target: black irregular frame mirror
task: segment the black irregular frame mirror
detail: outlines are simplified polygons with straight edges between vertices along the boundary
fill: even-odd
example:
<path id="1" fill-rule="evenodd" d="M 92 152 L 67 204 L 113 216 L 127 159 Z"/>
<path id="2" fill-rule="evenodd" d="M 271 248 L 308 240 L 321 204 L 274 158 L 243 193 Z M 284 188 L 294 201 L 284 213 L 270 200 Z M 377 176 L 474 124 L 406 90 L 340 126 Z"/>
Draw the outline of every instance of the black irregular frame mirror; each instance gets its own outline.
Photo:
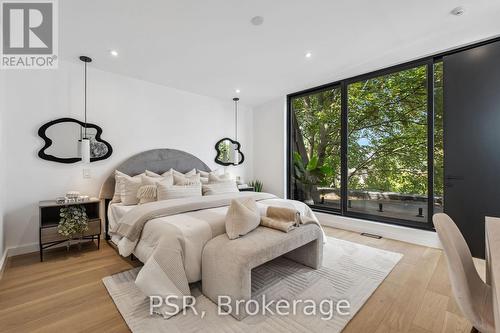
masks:
<path id="1" fill-rule="evenodd" d="M 91 155 L 90 162 L 93 162 L 106 159 L 111 156 L 113 151 L 112 146 L 101 138 L 102 130 L 100 127 L 94 124 L 85 123 L 73 118 L 60 118 L 55 120 L 48 122 L 40 127 L 37 134 L 44 140 L 44 146 L 39 150 L 38 155 L 42 159 L 50 161 L 69 164 L 79 162 L 82 160 L 80 156 L 68 157 L 61 157 L 45 152 L 51 147 L 54 142 L 47 134 L 47 131 L 53 126 L 57 125 L 57 124 L 72 123 L 79 125 L 80 129 L 95 129 L 95 135 L 91 141 Z"/>
<path id="2" fill-rule="evenodd" d="M 230 166 L 242 164 L 244 161 L 244 155 L 241 151 L 241 144 L 237 141 L 233 140 L 229 138 L 224 138 L 215 143 L 215 148 L 217 153 L 216 155 L 215 162 L 220 165 L 226 166 Z M 230 159 L 232 154 L 230 150 L 232 148 L 233 152 L 237 150 L 238 156 L 237 164 Z M 229 143 L 234 147 L 229 147 L 228 143 Z"/>

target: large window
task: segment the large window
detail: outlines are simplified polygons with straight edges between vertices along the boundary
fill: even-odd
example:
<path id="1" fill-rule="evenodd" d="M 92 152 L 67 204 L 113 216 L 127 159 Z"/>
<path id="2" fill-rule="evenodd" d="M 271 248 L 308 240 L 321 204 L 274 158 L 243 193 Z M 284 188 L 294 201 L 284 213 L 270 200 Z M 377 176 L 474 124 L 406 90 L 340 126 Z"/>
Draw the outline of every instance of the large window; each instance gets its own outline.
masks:
<path id="1" fill-rule="evenodd" d="M 292 103 L 294 130 L 292 135 L 293 155 L 293 180 L 291 184 L 294 198 L 303 201 L 312 206 L 325 207 L 340 210 L 341 203 L 340 199 L 341 165 L 340 155 L 341 145 L 341 91 L 339 86 L 322 91 L 294 98 Z"/>
<path id="2" fill-rule="evenodd" d="M 329 86 L 289 96 L 289 173 L 288 196 L 306 203 L 315 209 L 331 211 L 347 215 L 430 228 L 430 215 L 436 211 L 442 211 L 443 183 L 442 62 L 428 62 L 363 76 L 338 82 Z"/>

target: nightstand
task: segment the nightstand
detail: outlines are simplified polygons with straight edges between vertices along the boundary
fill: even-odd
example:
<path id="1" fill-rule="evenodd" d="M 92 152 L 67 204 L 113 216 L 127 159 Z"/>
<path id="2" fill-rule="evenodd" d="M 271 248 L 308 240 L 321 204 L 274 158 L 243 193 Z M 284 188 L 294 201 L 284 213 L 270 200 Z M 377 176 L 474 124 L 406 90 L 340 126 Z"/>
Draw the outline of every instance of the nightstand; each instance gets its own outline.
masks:
<path id="1" fill-rule="evenodd" d="M 243 187 L 238 186 L 238 188 L 240 192 L 247 191 L 254 191 L 254 187 L 249 186 Z"/>
<path id="2" fill-rule="evenodd" d="M 58 226 L 60 218 L 60 208 L 75 205 L 80 205 L 85 206 L 87 217 L 88 215 L 88 230 L 84 232 L 81 239 L 89 239 L 93 241 L 97 238 L 97 247 L 100 247 L 101 224 L 100 213 L 100 200 L 94 198 L 83 202 L 65 203 L 60 204 L 53 200 L 39 202 L 39 241 L 40 261 L 43 261 L 43 250 L 64 242 L 68 241 L 69 238 L 58 233 Z M 71 239 L 80 239 L 80 238 L 75 237 Z"/>

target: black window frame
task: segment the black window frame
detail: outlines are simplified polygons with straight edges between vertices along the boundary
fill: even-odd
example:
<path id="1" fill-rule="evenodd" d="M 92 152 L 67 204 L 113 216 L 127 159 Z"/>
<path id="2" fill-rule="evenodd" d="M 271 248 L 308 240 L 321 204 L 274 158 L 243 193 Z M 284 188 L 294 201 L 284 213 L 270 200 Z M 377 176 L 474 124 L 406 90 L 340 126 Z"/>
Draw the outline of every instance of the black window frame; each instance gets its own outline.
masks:
<path id="1" fill-rule="evenodd" d="M 500 37 L 496 37 L 433 55 L 381 69 L 347 78 L 293 93 L 287 95 L 286 128 L 287 132 L 286 143 L 286 195 L 288 199 L 292 199 L 293 165 L 293 149 L 292 136 L 293 130 L 292 99 L 340 87 L 341 92 L 341 209 L 329 208 L 323 206 L 309 205 L 313 211 L 391 224 L 427 230 L 434 230 L 432 222 L 432 216 L 434 212 L 434 128 L 434 65 L 442 61 L 445 56 L 491 43 L 500 41 Z M 347 210 L 347 177 L 348 167 L 347 163 L 348 121 L 348 99 L 347 88 L 349 84 L 382 76 L 426 65 L 427 67 L 427 167 L 428 178 L 427 222 L 419 222 L 350 211 Z"/>

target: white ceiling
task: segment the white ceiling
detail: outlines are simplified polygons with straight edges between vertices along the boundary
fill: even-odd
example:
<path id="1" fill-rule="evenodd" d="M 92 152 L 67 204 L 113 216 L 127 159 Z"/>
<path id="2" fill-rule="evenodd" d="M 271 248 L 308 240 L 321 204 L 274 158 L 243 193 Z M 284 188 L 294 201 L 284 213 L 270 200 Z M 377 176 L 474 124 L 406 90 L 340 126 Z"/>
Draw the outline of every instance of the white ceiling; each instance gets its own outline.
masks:
<path id="1" fill-rule="evenodd" d="M 288 0 L 60 0 L 60 51 L 63 58 L 73 60 L 83 53 L 94 58 L 93 67 L 208 96 L 231 100 L 237 87 L 241 90 L 242 103 L 255 106 L 285 94 L 403 62 L 482 39 L 500 35 L 500 0 L 495 0 Z M 466 7 L 466 13 L 459 17 L 450 15 L 450 10 L 459 5 Z M 264 17 L 264 25 L 252 26 L 249 20 L 257 14 Z M 108 52 L 112 49 L 118 50 L 119 56 L 113 59 Z M 307 60 L 304 55 L 309 50 L 313 56 Z"/>

